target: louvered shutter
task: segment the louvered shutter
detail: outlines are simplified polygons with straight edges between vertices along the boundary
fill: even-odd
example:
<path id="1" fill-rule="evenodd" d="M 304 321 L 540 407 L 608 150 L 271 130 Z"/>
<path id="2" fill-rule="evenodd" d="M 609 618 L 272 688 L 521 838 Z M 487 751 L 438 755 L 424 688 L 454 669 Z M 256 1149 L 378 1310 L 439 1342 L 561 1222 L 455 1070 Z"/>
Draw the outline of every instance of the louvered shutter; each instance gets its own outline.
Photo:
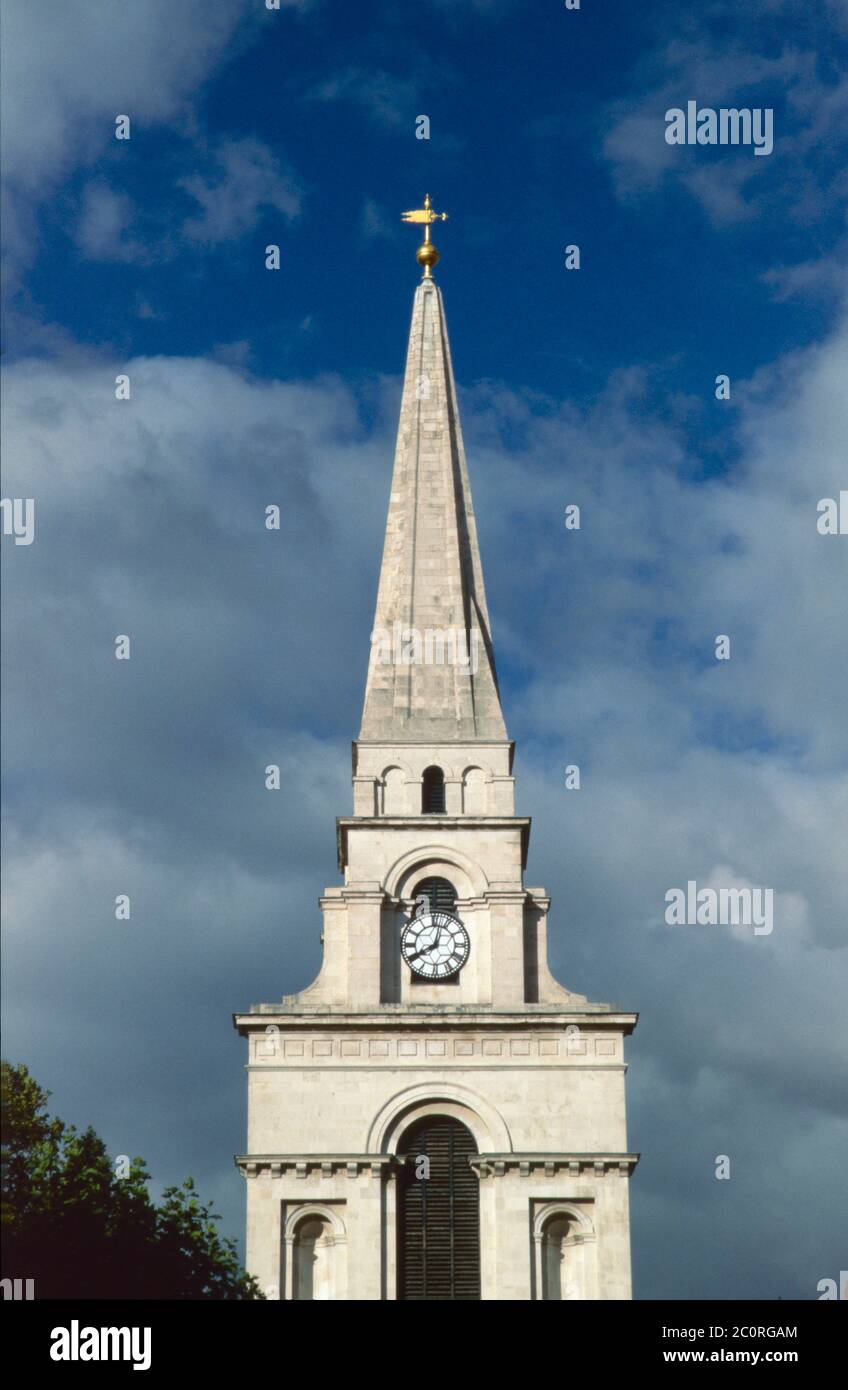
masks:
<path id="1" fill-rule="evenodd" d="M 446 809 L 444 775 L 441 769 L 437 767 L 432 767 L 425 770 L 422 781 L 422 810 L 425 814 L 429 813 L 444 814 Z"/>
<path id="2" fill-rule="evenodd" d="M 443 911 L 455 916 L 456 909 L 456 890 L 449 881 L 438 877 L 430 877 L 418 883 L 413 892 L 413 898 L 417 900 L 421 895 L 428 899 L 431 911 Z"/>
<path id="3" fill-rule="evenodd" d="M 473 1137 L 467 1127 L 449 1116 L 432 1116 L 413 1125 L 404 1136 L 398 1154 L 408 1157 L 399 1178 L 398 1229 L 398 1298 L 402 1300 L 480 1300 L 479 1183 L 467 1160 L 478 1152 Z M 415 1178 L 417 1156 L 429 1158 L 429 1179 Z"/>

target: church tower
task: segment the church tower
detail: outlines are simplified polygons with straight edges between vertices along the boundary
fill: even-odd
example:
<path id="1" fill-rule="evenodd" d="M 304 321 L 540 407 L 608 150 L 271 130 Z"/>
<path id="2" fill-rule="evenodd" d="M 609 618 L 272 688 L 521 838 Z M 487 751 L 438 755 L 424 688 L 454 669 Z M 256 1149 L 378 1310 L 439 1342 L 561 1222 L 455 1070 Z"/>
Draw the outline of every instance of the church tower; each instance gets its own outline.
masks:
<path id="1" fill-rule="evenodd" d="M 553 979 L 546 960 L 546 891 L 523 883 L 531 821 L 514 813 L 513 752 L 502 710 L 442 297 L 431 275 L 439 256 L 429 237 L 435 214 L 428 199 L 404 220 L 423 223 L 426 237 L 417 255 L 425 274 L 415 293 L 385 539 L 361 729 L 352 749 L 353 814 L 337 820 L 338 862 L 344 881 L 322 897 L 324 961 L 316 981 L 300 993 L 235 1016 L 235 1026 L 248 1040 L 248 1151 L 236 1159 L 247 1185 L 247 1266 L 271 1299 L 402 1300 L 630 1299 L 629 1181 L 637 1160 L 626 1144 L 624 1042 L 637 1016 L 572 992 Z"/>

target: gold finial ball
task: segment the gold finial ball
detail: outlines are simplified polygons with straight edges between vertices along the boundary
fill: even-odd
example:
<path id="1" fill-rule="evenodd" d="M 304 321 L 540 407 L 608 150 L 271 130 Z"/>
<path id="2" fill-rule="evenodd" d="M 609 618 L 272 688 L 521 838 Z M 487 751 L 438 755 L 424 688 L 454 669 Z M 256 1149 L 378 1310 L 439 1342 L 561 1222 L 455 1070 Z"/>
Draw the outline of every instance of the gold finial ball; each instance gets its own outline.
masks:
<path id="1" fill-rule="evenodd" d="M 439 254 L 435 246 L 430 242 L 424 242 L 418 249 L 416 253 L 416 257 L 420 265 L 426 269 L 431 269 L 436 265 L 440 258 Z"/>

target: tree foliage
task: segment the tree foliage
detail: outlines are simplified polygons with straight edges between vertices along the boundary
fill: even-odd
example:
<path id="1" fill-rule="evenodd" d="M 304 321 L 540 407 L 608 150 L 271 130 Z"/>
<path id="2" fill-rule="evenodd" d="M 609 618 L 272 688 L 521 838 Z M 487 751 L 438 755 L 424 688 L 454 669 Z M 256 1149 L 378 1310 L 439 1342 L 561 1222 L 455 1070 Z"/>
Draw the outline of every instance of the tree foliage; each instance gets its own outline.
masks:
<path id="1" fill-rule="evenodd" d="M 200 1199 L 192 1178 L 165 1190 L 158 1206 L 153 1203 L 146 1187 L 150 1176 L 141 1157 L 132 1159 L 126 1177 L 117 1176 L 103 1142 L 91 1126 L 81 1133 L 48 1114 L 48 1095 L 23 1066 L 2 1061 L 2 1277 L 35 1279 L 35 1298 L 100 1299 L 250 1299 L 263 1297 L 255 1280 L 241 1272 L 233 1241 L 220 1238 L 216 1225 L 220 1217 Z"/>

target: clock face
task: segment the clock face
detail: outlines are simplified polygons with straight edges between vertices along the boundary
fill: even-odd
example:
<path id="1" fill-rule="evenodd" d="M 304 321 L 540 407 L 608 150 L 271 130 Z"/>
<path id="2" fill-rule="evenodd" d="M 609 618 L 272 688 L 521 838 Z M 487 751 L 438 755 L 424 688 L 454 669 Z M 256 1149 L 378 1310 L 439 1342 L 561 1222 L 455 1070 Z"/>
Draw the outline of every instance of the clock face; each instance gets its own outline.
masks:
<path id="1" fill-rule="evenodd" d="M 470 948 L 470 942 L 467 932 L 459 920 L 445 912 L 427 910 L 409 922 L 404 928 L 401 940 L 402 957 L 415 975 L 435 981 L 443 980 L 458 973 L 466 962 Z"/>

